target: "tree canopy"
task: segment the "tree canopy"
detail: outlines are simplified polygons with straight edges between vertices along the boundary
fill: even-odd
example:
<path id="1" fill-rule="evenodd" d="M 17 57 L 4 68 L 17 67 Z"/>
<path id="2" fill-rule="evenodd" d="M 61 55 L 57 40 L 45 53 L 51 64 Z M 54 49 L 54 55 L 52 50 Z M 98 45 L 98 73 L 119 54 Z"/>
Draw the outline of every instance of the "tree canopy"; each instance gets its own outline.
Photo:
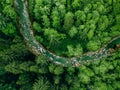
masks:
<path id="1" fill-rule="evenodd" d="M 0 0 L 0 90 L 120 90 L 120 48 L 115 51 L 111 48 L 111 52 L 115 52 L 107 58 L 98 58 L 101 60 L 86 63 L 77 67 L 63 67 L 55 64 L 48 60 L 48 58 L 42 55 L 38 56 L 33 55 L 25 46 L 26 42 L 24 42 L 23 38 L 19 31 L 20 28 L 17 15 L 15 9 L 13 0 Z M 112 38 L 116 36 L 120 35 L 120 0 L 91 0 L 93 1 L 87 0 L 25 0 L 28 1 L 28 8 L 34 32 L 35 37 L 39 42 L 43 44 L 44 47 L 59 55 L 62 55 L 67 57 L 78 56 L 90 51 L 95 51 L 99 49 Z M 112 46 L 115 48 L 120 47 L 118 44 L 117 46 Z"/>

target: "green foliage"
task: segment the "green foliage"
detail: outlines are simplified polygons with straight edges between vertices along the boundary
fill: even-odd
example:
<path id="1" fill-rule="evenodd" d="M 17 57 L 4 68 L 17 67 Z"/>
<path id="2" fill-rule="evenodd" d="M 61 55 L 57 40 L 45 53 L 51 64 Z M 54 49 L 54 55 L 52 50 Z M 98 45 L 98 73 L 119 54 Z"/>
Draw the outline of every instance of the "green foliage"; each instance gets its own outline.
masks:
<path id="1" fill-rule="evenodd" d="M 34 6 L 34 8 L 32 8 L 34 12 L 31 17 L 33 17 L 36 19 L 33 19 L 33 26 L 35 30 L 36 38 L 39 42 L 43 44 L 47 49 L 49 49 L 59 55 L 70 56 L 71 56 L 70 53 L 67 53 L 68 48 L 67 47 L 71 45 L 77 44 L 81 44 L 83 49 L 83 53 L 86 53 L 86 51 L 93 51 L 98 49 L 111 39 L 111 38 L 120 34 L 119 25 L 119 1 L 113 1 L 111 0 L 108 2 L 104 0 L 100 1 L 102 0 L 95 1 L 97 0 L 90 1 L 86 0 L 61 0 L 60 1 L 54 0 L 50 1 L 38 0 L 37 1 L 33 3 L 33 0 L 32 2 Z M 90 47 L 94 47 L 93 45 L 95 45 L 95 47 L 94 49 L 91 49 L 87 47 L 90 45 Z M 47 30 L 47 33 L 49 30 L 49 34 L 45 34 Z M 96 43 L 96 46 L 95 43 L 97 41 L 99 41 L 99 43 Z M 51 36 L 55 38 L 54 39 L 52 38 L 51 40 Z M 105 33 L 108 33 L 106 36 Z M 82 43 L 82 44 L 80 43 L 81 41 Z M 92 44 L 93 41 L 94 44 Z M 55 48 L 52 47 L 55 46 Z"/>
<path id="2" fill-rule="evenodd" d="M 60 90 L 68 90 L 67 86 L 63 85 L 60 87 Z"/>
<path id="3" fill-rule="evenodd" d="M 52 24 L 54 28 L 58 29 L 60 26 L 60 18 L 56 16 L 53 18 L 53 23 Z"/>
<path id="4" fill-rule="evenodd" d="M 76 25 L 77 26 L 78 26 L 82 24 L 86 19 L 86 16 L 84 11 L 81 11 L 79 10 L 75 12 L 76 23 L 75 21 Z"/>
<path id="5" fill-rule="evenodd" d="M 36 62 L 36 64 L 40 65 L 38 64 L 43 65 L 47 64 L 47 58 L 41 55 L 39 56 L 37 56 L 35 60 Z"/>
<path id="6" fill-rule="evenodd" d="M 8 48 L 11 43 L 10 40 L 7 40 L 3 38 L 0 38 L 0 51 L 5 49 Z"/>
<path id="7" fill-rule="evenodd" d="M 60 82 L 60 77 L 58 76 L 54 76 L 54 82 L 55 84 L 59 84 Z"/>
<path id="8" fill-rule="evenodd" d="M 98 41 L 89 41 L 87 45 L 87 49 L 93 51 L 94 51 L 98 49 L 99 49 L 99 48 L 101 45 L 102 44 Z"/>
<path id="9" fill-rule="evenodd" d="M 21 73 L 23 74 L 20 74 L 18 79 L 16 83 L 16 84 L 20 85 L 24 85 L 31 82 L 30 79 L 31 79 L 30 74 L 26 73 Z"/>
<path id="10" fill-rule="evenodd" d="M 17 74 L 22 73 L 22 70 L 20 70 L 17 64 L 18 63 L 13 62 L 5 66 L 5 70 L 14 74 Z"/>
<path id="11" fill-rule="evenodd" d="M 54 70 L 54 74 L 59 75 L 63 73 L 64 71 L 63 67 L 56 67 Z"/>
<path id="12" fill-rule="evenodd" d="M 49 16 L 43 15 L 42 17 L 42 21 L 43 21 L 42 25 L 46 28 L 50 26 L 50 21 L 48 17 Z"/>
<path id="13" fill-rule="evenodd" d="M 29 71 L 30 67 L 33 63 L 34 62 L 27 61 L 29 62 L 24 62 L 19 65 L 19 67 L 20 69 L 25 71 Z"/>
<path id="14" fill-rule="evenodd" d="M 95 20 L 96 23 L 99 19 L 100 17 L 100 15 L 98 11 L 93 11 L 92 14 L 92 19 Z"/>
<path id="15" fill-rule="evenodd" d="M 15 82 L 15 86 L 19 85 L 19 89 L 22 90 L 27 90 L 25 89 L 34 90 L 48 90 L 52 88 L 52 90 L 74 90 L 79 90 L 81 87 L 81 90 L 87 90 L 91 89 L 102 90 L 100 89 L 106 90 L 106 88 L 109 89 L 113 90 L 117 89 L 119 90 L 119 82 L 116 80 L 119 80 L 119 66 L 120 62 L 118 58 L 119 52 L 119 51 L 115 53 L 107 58 L 100 61 L 96 61 L 85 65 L 81 65 L 81 66 L 77 68 L 73 67 L 65 68 L 59 66 L 52 63 L 52 64 L 50 63 L 48 64 L 45 57 L 41 56 L 35 58 L 35 62 L 30 60 L 18 63 L 19 60 L 16 59 L 14 62 L 11 62 L 7 65 L 5 65 L 5 69 L 4 70 L 17 76 L 18 77 Z M 10 85 L 11 89 L 9 90 L 13 89 L 17 90 L 15 87 L 11 86 Z M 0 87 L 1 88 L 7 88 L 9 87 L 3 86 Z M 43 70 L 43 72 L 40 72 L 40 70 Z M 24 59 L 26 59 L 25 56 Z M 35 79 L 38 78 L 37 80 Z M 2 73 L 1 75 L 3 75 Z M 1 83 L 1 79 L 0 81 Z M 43 73 L 44 72 L 46 73 Z M 45 79 L 46 78 L 48 79 Z"/>
<path id="16" fill-rule="evenodd" d="M 8 61 L 12 61 L 17 60 L 15 59 L 21 60 L 27 55 L 29 54 L 28 51 L 23 44 L 18 42 L 18 44 L 16 44 L 9 46 L 10 48 L 5 49 L 2 51 L 0 51 L 0 56 L 1 60 Z"/>
<path id="17" fill-rule="evenodd" d="M 99 25 L 98 26 L 101 31 L 107 30 L 105 29 L 108 27 L 109 21 L 107 17 L 108 16 L 101 16 L 100 18 L 102 19 L 99 19 Z M 103 21 L 104 19 L 104 23 Z"/>
<path id="18" fill-rule="evenodd" d="M 7 15 L 5 16 L 9 16 L 11 19 L 15 19 L 16 15 L 15 11 L 13 10 L 15 9 L 10 6 L 12 5 L 6 5 L 3 10 L 3 13 Z"/>
<path id="19" fill-rule="evenodd" d="M 51 19 L 52 17 L 52 26 L 56 29 L 60 29 L 61 24 L 60 26 L 61 23 L 59 14 L 58 10 L 54 9 L 52 12 Z M 61 9 L 60 8 L 60 10 L 61 10 Z M 64 11 L 64 10 L 63 9 L 63 11 Z M 61 13 L 62 13 L 62 12 L 61 11 Z"/>
<path id="20" fill-rule="evenodd" d="M 33 85 L 33 90 L 48 90 L 49 86 L 49 82 L 43 78 L 39 78 Z"/>
<path id="21" fill-rule="evenodd" d="M 70 73 L 70 75 L 74 74 L 75 70 L 76 69 L 72 67 L 68 67 L 67 70 L 69 75 Z"/>
<path id="22" fill-rule="evenodd" d="M 116 15 L 116 23 L 119 24 L 120 24 L 120 14 Z"/>
<path id="23" fill-rule="evenodd" d="M 16 17 L 17 15 L 13 7 L 13 0 L 0 0 L 0 90 L 120 90 L 120 50 L 118 50 L 110 56 L 99 61 L 95 61 L 87 63 L 78 67 L 71 67 L 65 68 L 61 66 L 54 64 L 47 60 L 47 58 L 41 55 L 37 56 L 32 55 L 26 48 L 24 44 L 22 43 L 21 36 L 17 34 L 19 27 L 17 26 Z M 64 53 L 68 56 L 75 56 L 80 55 L 88 51 L 94 51 L 100 48 L 103 44 L 107 42 L 113 37 L 120 34 L 120 4 L 119 0 L 91 0 L 93 1 L 87 0 L 68 0 L 66 4 L 66 0 L 28 0 L 30 12 L 30 17 L 33 24 L 33 28 L 35 31 L 35 36 L 39 42 L 41 42 L 47 48 L 54 51 L 60 53 L 58 54 Z"/>
<path id="24" fill-rule="evenodd" d="M 16 29 L 14 25 L 12 23 L 8 23 L 5 28 L 1 29 L 3 30 L 1 31 L 7 35 L 12 34 L 10 35 L 15 34 L 16 30 L 15 32 Z"/>
<path id="25" fill-rule="evenodd" d="M 73 25 L 74 21 L 73 17 L 73 13 L 71 12 L 67 12 L 69 13 L 66 13 L 64 20 L 64 26 L 63 26 L 66 31 L 69 31 Z"/>
<path id="26" fill-rule="evenodd" d="M 11 36 L 15 36 L 16 33 L 17 35 L 16 31 L 17 33 L 16 28 L 16 13 L 13 7 L 12 8 L 13 2 L 10 0 L 4 0 L 6 1 L 1 1 L 1 5 L 0 6 L 1 6 L 0 15 L 0 29 L 1 27 L 0 31 L 6 35 Z"/>
<path id="27" fill-rule="evenodd" d="M 36 36 L 36 40 L 42 43 L 43 42 L 43 38 L 40 36 L 36 35 L 35 38 Z"/>
<path id="28" fill-rule="evenodd" d="M 39 67 L 36 65 L 32 65 L 34 66 L 30 66 L 30 71 L 33 72 L 37 72 L 35 73 L 39 72 Z"/>
<path id="29" fill-rule="evenodd" d="M 50 13 L 50 6 L 49 5 L 47 6 L 48 5 L 43 5 L 44 2 L 45 1 L 37 0 L 34 8 L 34 11 L 36 19 L 41 19 L 42 17 L 40 16 L 45 15 L 49 15 Z M 46 4 L 50 2 L 46 2 L 45 0 Z"/>
<path id="30" fill-rule="evenodd" d="M 34 12 L 33 13 L 35 2 L 34 0 L 28 0 L 29 7 L 30 13 L 32 16 Z"/>
<path id="31" fill-rule="evenodd" d="M 5 85 L 0 84 L 0 90 L 18 90 L 16 89 L 10 85 L 9 84 L 5 84 Z"/>
<path id="32" fill-rule="evenodd" d="M 45 33 L 44 31 L 45 36 L 47 36 L 50 43 L 50 45 L 55 45 L 59 43 L 61 39 L 63 39 L 67 36 L 63 34 L 59 34 L 56 30 L 52 29 L 45 29 Z"/>
<path id="33" fill-rule="evenodd" d="M 72 45 L 68 45 L 67 47 L 69 55 L 71 56 L 75 56 L 83 54 L 83 49 L 79 43 L 78 46 L 77 44 L 75 48 L 74 46 L 74 49 Z"/>
<path id="34" fill-rule="evenodd" d="M 87 35 L 89 40 L 90 39 L 94 36 L 94 30 L 90 30 Z"/>
<path id="35" fill-rule="evenodd" d="M 77 36 L 78 31 L 76 27 L 75 28 L 74 26 L 70 29 L 69 34 L 72 39 L 76 34 Z"/>
<path id="36" fill-rule="evenodd" d="M 91 89 L 98 90 L 107 90 L 107 85 L 105 83 L 97 82 L 96 82 L 94 87 Z"/>
<path id="37" fill-rule="evenodd" d="M 40 27 L 39 23 L 35 22 L 33 22 L 33 27 L 35 31 L 40 32 L 42 31 L 41 26 Z"/>
<path id="38" fill-rule="evenodd" d="M 81 3 L 80 0 L 74 0 L 72 4 L 72 6 L 75 10 L 80 8 L 81 7 Z"/>

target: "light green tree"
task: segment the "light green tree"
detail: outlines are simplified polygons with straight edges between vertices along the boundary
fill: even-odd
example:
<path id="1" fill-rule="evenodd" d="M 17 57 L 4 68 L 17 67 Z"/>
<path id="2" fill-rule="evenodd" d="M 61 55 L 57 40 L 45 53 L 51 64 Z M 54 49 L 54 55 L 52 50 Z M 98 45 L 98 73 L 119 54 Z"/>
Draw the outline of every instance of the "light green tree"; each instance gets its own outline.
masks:
<path id="1" fill-rule="evenodd" d="M 72 4 L 72 7 L 76 10 L 80 8 L 81 7 L 81 3 L 80 0 L 74 0 Z"/>
<path id="2" fill-rule="evenodd" d="M 101 44 L 100 41 L 96 41 L 92 40 L 88 42 L 87 45 L 87 49 L 91 51 L 94 51 L 100 48 Z"/>
<path id="3" fill-rule="evenodd" d="M 53 19 L 52 24 L 52 25 L 55 29 L 59 29 L 60 27 L 60 17 L 56 16 L 55 16 L 51 19 Z"/>
<path id="4" fill-rule="evenodd" d="M 50 25 L 50 21 L 47 15 L 43 15 L 42 18 L 42 25 L 45 27 L 43 28 L 48 28 Z"/>
<path id="5" fill-rule="evenodd" d="M 14 8 L 11 7 L 11 5 L 6 5 L 3 10 L 3 13 L 7 15 L 6 16 L 10 17 L 11 19 L 15 19 L 16 18 L 16 14 Z"/>
<path id="6" fill-rule="evenodd" d="M 78 46 L 77 44 L 74 48 L 73 45 L 68 45 L 67 47 L 68 51 L 68 55 L 71 56 L 75 56 L 83 54 L 83 49 L 81 45 L 79 43 Z"/>
<path id="7" fill-rule="evenodd" d="M 78 31 L 76 27 L 74 26 L 70 29 L 69 34 L 69 35 L 72 39 L 76 34 L 77 36 Z"/>
<path id="8" fill-rule="evenodd" d="M 5 66 L 5 70 L 14 74 L 18 74 L 23 72 L 21 71 L 23 70 L 19 69 L 19 67 L 16 62 L 13 62 Z"/>
<path id="9" fill-rule="evenodd" d="M 45 29 L 44 35 L 48 37 L 49 38 L 47 38 L 50 43 L 50 45 L 55 45 L 61 42 L 59 41 L 63 39 L 67 37 L 66 36 L 65 34 L 59 34 L 56 30 L 52 29 Z"/>
<path id="10" fill-rule="evenodd" d="M 33 27 L 35 31 L 40 32 L 42 31 L 41 25 L 37 22 L 33 22 Z"/>
<path id="11" fill-rule="evenodd" d="M 59 75 L 63 73 L 64 71 L 63 67 L 59 67 L 61 66 L 57 67 L 54 69 L 54 74 Z"/>
<path id="12" fill-rule="evenodd" d="M 109 24 L 109 20 L 107 16 L 106 15 L 102 15 L 104 16 L 101 16 L 98 22 L 99 22 L 98 27 L 98 29 L 102 31 L 106 30 Z"/>
<path id="13" fill-rule="evenodd" d="M 64 25 L 63 26 L 67 33 L 69 30 L 70 30 L 74 23 L 74 19 L 73 18 L 74 16 L 72 12 L 68 12 L 68 14 L 67 12 L 64 18 Z"/>
<path id="14" fill-rule="evenodd" d="M 76 26 L 78 26 L 82 24 L 86 19 L 86 16 L 84 11 L 79 10 L 75 12 L 76 23 L 75 21 Z"/>

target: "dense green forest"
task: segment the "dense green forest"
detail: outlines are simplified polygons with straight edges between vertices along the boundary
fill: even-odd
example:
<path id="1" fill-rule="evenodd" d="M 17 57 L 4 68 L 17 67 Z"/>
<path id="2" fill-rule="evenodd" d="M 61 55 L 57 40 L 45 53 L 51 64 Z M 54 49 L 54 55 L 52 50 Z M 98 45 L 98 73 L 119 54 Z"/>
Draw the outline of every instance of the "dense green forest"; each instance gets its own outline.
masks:
<path id="1" fill-rule="evenodd" d="M 42 55 L 36 56 L 31 52 L 28 49 L 20 32 L 19 20 L 14 4 L 14 0 L 0 0 L 0 90 L 120 90 L 120 49 L 112 50 L 113 53 L 109 56 L 100 60 L 83 64 L 78 67 L 64 67 L 50 62 L 48 58 Z M 30 18 L 32 22 L 32 26 L 34 31 L 34 34 L 38 42 L 42 43 L 45 48 L 59 55 L 67 57 L 77 56 L 90 51 L 95 51 L 101 48 L 105 44 L 110 41 L 114 37 L 120 35 L 120 0 L 61 0 L 26 0 L 28 3 Z"/>

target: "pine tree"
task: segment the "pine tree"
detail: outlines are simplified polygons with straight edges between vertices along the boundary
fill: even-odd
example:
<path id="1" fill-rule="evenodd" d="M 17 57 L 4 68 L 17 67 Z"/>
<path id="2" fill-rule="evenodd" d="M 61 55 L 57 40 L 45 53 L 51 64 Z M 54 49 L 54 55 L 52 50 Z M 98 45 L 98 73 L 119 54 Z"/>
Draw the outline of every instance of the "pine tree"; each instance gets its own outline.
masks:
<path id="1" fill-rule="evenodd" d="M 33 90 L 48 90 L 49 86 L 49 82 L 45 79 L 40 77 L 33 85 Z"/>

